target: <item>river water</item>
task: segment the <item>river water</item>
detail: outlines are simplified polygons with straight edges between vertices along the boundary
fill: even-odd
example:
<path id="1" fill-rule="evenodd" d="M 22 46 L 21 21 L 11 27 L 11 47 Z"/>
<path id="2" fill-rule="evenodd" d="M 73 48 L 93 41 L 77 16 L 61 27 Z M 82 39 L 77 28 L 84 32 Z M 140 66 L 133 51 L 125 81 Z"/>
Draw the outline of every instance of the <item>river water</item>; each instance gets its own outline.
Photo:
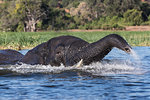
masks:
<path id="1" fill-rule="evenodd" d="M 0 66 L 0 100 L 124 100 L 128 99 L 137 100 L 149 100 L 150 98 L 150 47 L 132 47 L 135 53 L 133 56 L 115 48 L 108 54 L 102 62 L 92 63 L 91 65 L 79 67 L 78 68 L 74 67 L 65 67 L 62 65 L 59 67 L 53 67 L 49 65 L 46 66 L 42 65 L 25 65 L 27 64 L 20 65 L 4 66 Z M 22 53 L 26 53 L 27 50 L 23 50 Z"/>

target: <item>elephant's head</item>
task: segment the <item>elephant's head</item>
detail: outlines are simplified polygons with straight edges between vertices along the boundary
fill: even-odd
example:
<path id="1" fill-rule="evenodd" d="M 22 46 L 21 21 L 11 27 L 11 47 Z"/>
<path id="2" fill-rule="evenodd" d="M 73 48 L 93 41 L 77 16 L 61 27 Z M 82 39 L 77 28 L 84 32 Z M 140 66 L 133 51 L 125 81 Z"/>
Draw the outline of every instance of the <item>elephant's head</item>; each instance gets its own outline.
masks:
<path id="1" fill-rule="evenodd" d="M 109 42 L 108 42 L 111 46 L 116 47 L 126 52 L 127 53 L 131 53 L 131 51 L 132 47 L 127 43 L 125 39 L 124 39 L 120 36 L 116 34 L 112 34 L 107 36 L 109 38 L 107 38 Z"/>
<path id="2" fill-rule="evenodd" d="M 49 56 L 49 60 L 48 58 L 46 62 L 52 65 L 53 66 L 60 66 L 62 62 L 63 64 L 64 60 L 63 62 L 64 58 L 63 60 L 64 56 L 65 48 L 63 45 L 59 45 L 55 47 L 50 50 L 51 55 Z"/>

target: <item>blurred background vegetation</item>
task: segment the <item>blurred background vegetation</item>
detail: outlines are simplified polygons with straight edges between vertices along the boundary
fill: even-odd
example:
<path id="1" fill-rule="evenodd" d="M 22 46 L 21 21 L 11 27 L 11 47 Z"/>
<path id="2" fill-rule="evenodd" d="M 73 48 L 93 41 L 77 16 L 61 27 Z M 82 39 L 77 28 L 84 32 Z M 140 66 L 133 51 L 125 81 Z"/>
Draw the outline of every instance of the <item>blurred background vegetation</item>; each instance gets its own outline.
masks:
<path id="1" fill-rule="evenodd" d="M 0 0 L 0 31 L 30 32 L 41 31 L 61 30 L 76 29 L 94 29 L 115 30 L 124 30 L 126 25 L 127 26 L 128 26 L 150 25 L 150 0 Z"/>

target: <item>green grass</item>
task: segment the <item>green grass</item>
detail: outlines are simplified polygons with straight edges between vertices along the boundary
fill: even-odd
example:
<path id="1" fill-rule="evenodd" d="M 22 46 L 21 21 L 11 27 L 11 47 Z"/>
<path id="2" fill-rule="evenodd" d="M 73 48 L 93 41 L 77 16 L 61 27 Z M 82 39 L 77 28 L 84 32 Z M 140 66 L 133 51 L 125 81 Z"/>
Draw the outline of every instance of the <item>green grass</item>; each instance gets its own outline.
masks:
<path id="1" fill-rule="evenodd" d="M 109 34 L 114 33 L 118 34 L 125 38 L 130 45 L 133 46 L 150 46 L 150 31 L 135 32 L 131 31 L 118 31 L 114 32 L 112 31 L 94 32 L 67 32 L 63 31 L 57 32 L 51 31 L 53 32 L 0 32 L 0 45 L 1 49 L 19 49 L 19 48 L 24 49 L 26 48 L 29 49 L 34 47 L 41 43 L 45 42 L 54 37 L 65 35 L 70 35 L 74 36 L 79 37 L 91 43 L 92 42 L 94 42 L 100 39 Z"/>

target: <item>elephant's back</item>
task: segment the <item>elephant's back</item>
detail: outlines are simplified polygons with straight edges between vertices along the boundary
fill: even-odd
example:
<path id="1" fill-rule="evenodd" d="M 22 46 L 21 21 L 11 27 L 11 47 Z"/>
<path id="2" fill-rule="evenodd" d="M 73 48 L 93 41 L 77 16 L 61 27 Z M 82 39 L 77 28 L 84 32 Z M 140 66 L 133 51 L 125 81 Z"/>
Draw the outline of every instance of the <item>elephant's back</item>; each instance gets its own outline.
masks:
<path id="1" fill-rule="evenodd" d="M 68 36 L 70 35 L 66 36 L 61 36 L 50 39 L 48 44 L 50 44 L 50 45 L 55 47 L 59 45 L 62 45 L 66 48 L 74 50 L 77 50 L 89 44 L 89 43 L 82 39 L 74 36 Z"/>
<path id="2" fill-rule="evenodd" d="M 5 49 L 7 50 L 0 50 L 0 64 L 14 64 L 21 59 L 24 55 L 19 52 L 15 50 L 9 49 Z"/>
<path id="3" fill-rule="evenodd" d="M 77 37 L 71 36 L 65 36 L 64 38 L 66 39 L 64 41 L 66 46 L 70 45 L 69 46 L 70 49 L 74 49 L 75 51 L 75 49 L 79 49 L 85 46 L 86 45 L 90 44 L 89 43 L 82 39 Z"/>

